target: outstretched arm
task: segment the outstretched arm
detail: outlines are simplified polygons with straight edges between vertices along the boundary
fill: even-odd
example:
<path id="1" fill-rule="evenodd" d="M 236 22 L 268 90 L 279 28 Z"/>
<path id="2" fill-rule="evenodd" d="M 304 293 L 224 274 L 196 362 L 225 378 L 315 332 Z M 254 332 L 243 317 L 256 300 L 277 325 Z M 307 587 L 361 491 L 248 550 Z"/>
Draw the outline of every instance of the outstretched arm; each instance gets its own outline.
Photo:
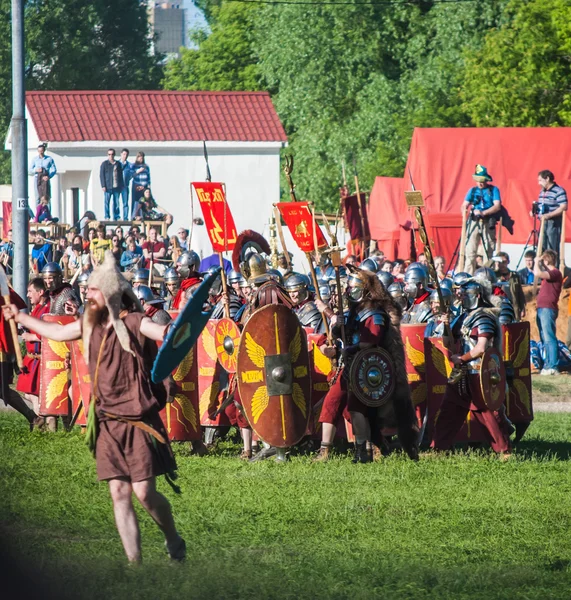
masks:
<path id="1" fill-rule="evenodd" d="M 82 334 L 81 320 L 77 320 L 67 325 L 46 322 L 19 311 L 16 305 L 13 304 L 2 307 L 5 320 L 13 319 L 18 323 L 22 325 L 26 328 L 34 331 L 39 335 L 57 341 L 71 341 L 80 339 Z"/>
<path id="2" fill-rule="evenodd" d="M 161 325 L 154 322 L 148 317 L 144 317 L 141 321 L 140 332 L 146 337 L 152 340 L 162 342 L 167 329 L 168 325 Z"/>

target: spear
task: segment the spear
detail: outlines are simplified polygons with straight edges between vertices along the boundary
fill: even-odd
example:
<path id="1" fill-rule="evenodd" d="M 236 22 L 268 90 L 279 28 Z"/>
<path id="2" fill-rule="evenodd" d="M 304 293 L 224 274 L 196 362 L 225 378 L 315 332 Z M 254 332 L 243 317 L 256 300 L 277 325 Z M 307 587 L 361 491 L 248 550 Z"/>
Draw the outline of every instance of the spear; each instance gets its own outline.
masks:
<path id="1" fill-rule="evenodd" d="M 357 198 L 358 202 L 359 214 L 361 225 L 362 240 L 361 241 L 361 262 L 364 258 L 365 236 L 365 230 L 364 213 L 360 191 L 358 174 L 355 156 L 353 154 L 354 179 Z"/>

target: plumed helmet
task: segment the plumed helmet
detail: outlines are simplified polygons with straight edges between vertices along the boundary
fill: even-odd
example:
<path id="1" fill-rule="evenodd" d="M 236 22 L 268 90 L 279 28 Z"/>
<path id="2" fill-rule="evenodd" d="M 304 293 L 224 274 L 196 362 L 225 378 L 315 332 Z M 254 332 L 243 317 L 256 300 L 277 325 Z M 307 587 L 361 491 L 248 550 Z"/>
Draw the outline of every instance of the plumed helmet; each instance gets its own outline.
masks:
<path id="1" fill-rule="evenodd" d="M 453 277 L 453 287 L 457 288 L 461 286 L 469 280 L 471 279 L 471 275 L 469 273 L 465 272 L 457 272 Z"/>
<path id="2" fill-rule="evenodd" d="M 444 279 L 440 281 L 440 285 L 441 289 L 448 289 L 451 293 L 453 289 L 453 280 L 449 278 L 444 278 Z"/>
<path id="3" fill-rule="evenodd" d="M 366 258 L 359 266 L 359 268 L 374 273 L 378 272 L 379 268 L 379 266 L 377 262 L 371 258 Z"/>
<path id="4" fill-rule="evenodd" d="M 388 288 L 394 281 L 394 277 L 388 272 L 384 271 L 380 271 L 375 274 L 385 289 L 389 289 Z"/>
<path id="5" fill-rule="evenodd" d="M 234 284 L 235 283 L 240 283 L 241 280 L 244 279 L 242 274 L 236 270 L 232 269 L 228 274 L 227 276 L 227 280 L 230 285 Z"/>
<path id="6" fill-rule="evenodd" d="M 250 254 L 244 263 L 242 263 L 242 271 L 247 279 L 248 283 L 256 285 L 260 285 L 265 282 L 271 280 L 272 278 L 267 271 L 267 263 L 265 258 L 263 255 L 254 252 Z"/>
<path id="7" fill-rule="evenodd" d="M 48 275 L 52 277 L 57 276 L 62 276 L 63 274 L 62 270 L 58 263 L 54 262 L 48 262 L 43 268 L 41 272 L 41 276 L 44 277 Z"/>
<path id="8" fill-rule="evenodd" d="M 135 284 L 135 283 L 142 284 L 147 284 L 149 280 L 149 270 L 141 268 L 135 270 L 133 274 L 132 283 Z"/>
<path id="9" fill-rule="evenodd" d="M 148 303 L 152 303 L 156 298 L 154 294 L 150 288 L 146 285 L 139 285 L 134 291 L 136 296 L 142 304 Z"/>
<path id="10" fill-rule="evenodd" d="M 446 288 L 441 287 L 441 291 L 443 300 L 446 307 L 450 307 L 453 297 L 452 291 Z M 440 298 L 436 289 L 430 295 L 430 303 L 440 303 Z"/>
<path id="11" fill-rule="evenodd" d="M 87 284 L 91 271 L 84 271 L 78 276 L 77 280 L 77 284 L 80 288 L 81 287 L 87 286 Z"/>
<path id="12" fill-rule="evenodd" d="M 164 284 L 180 284 L 181 280 L 181 276 L 176 270 L 175 268 L 171 267 L 165 271 L 164 276 Z"/>
<path id="13" fill-rule="evenodd" d="M 473 278 L 477 280 L 487 280 L 494 286 L 497 282 L 497 277 L 495 272 L 491 268 L 487 267 L 481 267 L 474 271 Z"/>
<path id="14" fill-rule="evenodd" d="M 201 260 L 198 254 L 194 250 L 190 250 L 182 253 L 179 257 L 176 264 L 181 268 L 188 268 L 189 271 L 198 271 Z"/>

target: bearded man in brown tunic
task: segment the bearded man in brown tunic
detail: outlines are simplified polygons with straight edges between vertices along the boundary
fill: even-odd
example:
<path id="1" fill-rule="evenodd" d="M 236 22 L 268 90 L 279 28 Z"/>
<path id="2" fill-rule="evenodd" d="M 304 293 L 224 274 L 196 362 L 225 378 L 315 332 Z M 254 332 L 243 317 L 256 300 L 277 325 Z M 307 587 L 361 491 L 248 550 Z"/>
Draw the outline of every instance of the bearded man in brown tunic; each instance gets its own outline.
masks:
<path id="1" fill-rule="evenodd" d="M 70 341 L 83 339 L 85 357 L 90 369 L 92 389 L 88 430 L 97 431 L 93 438 L 98 478 L 108 482 L 118 531 L 129 561 L 137 562 L 141 560 L 141 544 L 139 527 L 132 500 L 133 493 L 164 533 L 167 551 L 172 559 L 181 560 L 185 557 L 185 542 L 177 532 L 169 501 L 156 490 L 156 477 L 163 474 L 173 475 L 176 465 L 159 412 L 166 399 L 166 390 L 162 384 L 157 385 L 151 381 L 150 372 L 157 350 L 156 342 L 163 340 L 166 326 L 155 323 L 147 317 L 132 290 L 117 268 L 112 254 L 107 252 L 103 264 L 94 271 L 88 281 L 85 312 L 81 319 L 67 325 L 45 322 L 20 312 L 14 304 L 3 308 L 5 319 L 12 319 L 41 336 L 58 341 Z"/>

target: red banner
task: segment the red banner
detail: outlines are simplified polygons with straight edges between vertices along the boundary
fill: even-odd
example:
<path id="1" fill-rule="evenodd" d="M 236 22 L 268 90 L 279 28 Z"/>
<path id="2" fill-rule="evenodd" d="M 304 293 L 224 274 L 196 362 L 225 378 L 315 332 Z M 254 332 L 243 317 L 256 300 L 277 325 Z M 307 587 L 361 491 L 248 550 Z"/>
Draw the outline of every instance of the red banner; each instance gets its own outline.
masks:
<path id="1" fill-rule="evenodd" d="M 315 245 L 317 241 L 317 250 L 328 245 L 326 240 L 319 226 L 316 222 L 309 208 L 308 202 L 289 202 L 287 203 L 279 203 L 276 205 L 282 216 L 294 240 L 302 252 L 312 252 L 316 250 Z"/>
<path id="2" fill-rule="evenodd" d="M 231 212 L 227 204 L 222 183 L 202 182 L 192 182 L 191 185 L 195 190 L 199 200 L 205 223 L 214 251 L 219 252 L 231 251 L 235 245 L 237 237 L 237 232 Z"/>
<path id="3" fill-rule="evenodd" d="M 12 229 L 12 202 L 2 202 L 2 216 L 3 220 L 2 227 L 2 237 L 5 241 L 8 235 L 8 231 Z"/>
<path id="4" fill-rule="evenodd" d="M 370 240 L 371 237 L 368 218 L 366 199 L 366 195 L 361 192 L 358 198 L 357 194 L 343 198 L 343 207 L 346 227 L 350 234 L 351 240 L 355 241 Z"/>

